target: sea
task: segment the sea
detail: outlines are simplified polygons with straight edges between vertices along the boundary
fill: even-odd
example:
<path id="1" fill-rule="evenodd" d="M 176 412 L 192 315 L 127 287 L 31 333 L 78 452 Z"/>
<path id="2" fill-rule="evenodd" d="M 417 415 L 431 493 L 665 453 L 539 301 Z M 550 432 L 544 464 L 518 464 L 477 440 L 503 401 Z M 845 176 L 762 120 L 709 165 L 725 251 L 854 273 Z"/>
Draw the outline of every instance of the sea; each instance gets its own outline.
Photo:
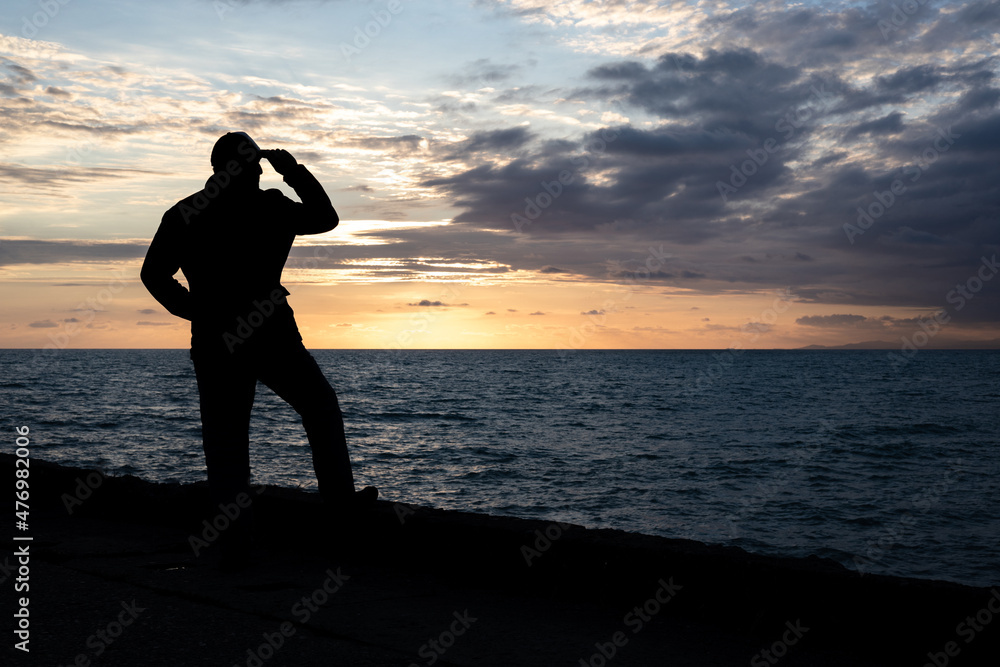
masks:
<path id="1" fill-rule="evenodd" d="M 945 580 L 976 586 L 1000 585 L 1000 351 L 916 350 L 903 364 L 885 351 L 842 350 L 724 351 L 388 350 L 314 350 L 314 356 L 339 394 L 357 483 L 378 485 L 383 499 L 443 508 L 554 521 L 735 546 L 754 553 L 829 558 L 860 572 Z M 160 482 L 205 480 L 196 382 L 187 350 L 1 350 L 0 355 L 0 403 L 10 452 L 14 450 L 14 426 L 30 427 L 32 457 Z M 298 415 L 264 386 L 259 386 L 251 424 L 253 482 L 316 490 L 309 449 Z"/>

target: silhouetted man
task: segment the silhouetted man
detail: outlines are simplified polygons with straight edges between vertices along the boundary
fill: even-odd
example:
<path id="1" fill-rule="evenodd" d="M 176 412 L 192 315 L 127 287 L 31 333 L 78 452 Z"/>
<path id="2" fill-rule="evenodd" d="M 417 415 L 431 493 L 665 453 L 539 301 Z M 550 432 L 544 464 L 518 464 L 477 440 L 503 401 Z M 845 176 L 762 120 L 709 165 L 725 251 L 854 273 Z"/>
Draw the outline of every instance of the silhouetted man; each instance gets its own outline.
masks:
<path id="1" fill-rule="evenodd" d="M 378 491 L 372 486 L 356 493 L 337 395 L 302 342 L 287 297 L 290 293 L 280 284 L 281 272 L 296 235 L 325 233 L 335 228 L 340 220 L 320 182 L 286 150 L 261 150 L 246 133 L 228 133 L 216 142 L 210 160 L 214 172 L 204 189 L 178 202 L 166 212 L 148 250 L 141 273 L 142 283 L 170 313 L 191 321 L 191 353 L 198 384 L 207 472 L 215 508 L 236 502 L 239 494 L 249 492 L 249 422 L 258 379 L 300 413 L 311 448 L 318 485 L 324 503 L 338 516 L 373 503 Z M 246 510 L 220 537 L 224 558 L 240 556 L 249 544 L 251 513 Z M 302 201 L 294 202 L 277 189 L 260 190 L 261 158 L 266 158 Z M 172 276 L 181 269 L 191 290 Z"/>

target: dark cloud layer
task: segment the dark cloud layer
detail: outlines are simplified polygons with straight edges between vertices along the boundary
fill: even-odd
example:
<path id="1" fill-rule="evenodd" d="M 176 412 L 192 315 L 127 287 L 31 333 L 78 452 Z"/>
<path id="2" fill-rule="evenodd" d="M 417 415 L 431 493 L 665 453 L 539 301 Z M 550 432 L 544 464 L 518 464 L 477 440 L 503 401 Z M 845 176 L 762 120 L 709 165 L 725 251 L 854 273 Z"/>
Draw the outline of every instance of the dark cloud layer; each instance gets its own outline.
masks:
<path id="1" fill-rule="evenodd" d="M 588 102 L 614 102 L 627 118 L 645 113 L 658 119 L 657 125 L 611 124 L 570 140 L 545 141 L 524 131 L 500 130 L 488 136 L 510 141 L 469 142 L 466 148 L 492 149 L 494 156 L 479 161 L 467 150 L 468 170 L 424 181 L 463 208 L 455 222 L 468 229 L 505 230 L 539 246 L 545 266 L 598 279 L 616 279 L 638 270 L 649 246 L 659 244 L 671 255 L 643 275 L 648 281 L 691 285 L 710 293 L 738 286 L 747 289 L 791 287 L 800 300 L 814 303 L 949 310 L 955 322 L 970 324 L 1000 322 L 1000 281 L 987 282 L 958 308 L 948 298 L 980 273 L 1000 247 L 1000 92 L 991 40 L 1000 26 L 1000 2 L 977 2 L 948 13 L 926 3 L 902 25 L 886 28 L 879 21 L 892 21 L 893 3 L 842 9 L 804 8 L 788 11 L 784 3 L 763 2 L 703 23 L 717 36 L 701 53 L 664 51 L 655 61 L 613 60 L 594 67 L 567 97 Z M 595 262 L 596 248 L 620 262 Z M 807 318 L 801 326 L 830 326 Z"/>
<path id="2" fill-rule="evenodd" d="M 134 259 L 144 257 L 147 249 L 147 244 L 74 241 L 10 240 L 3 240 L 0 244 L 0 266 L 20 264 L 43 264 L 73 262 L 103 262 Z"/>

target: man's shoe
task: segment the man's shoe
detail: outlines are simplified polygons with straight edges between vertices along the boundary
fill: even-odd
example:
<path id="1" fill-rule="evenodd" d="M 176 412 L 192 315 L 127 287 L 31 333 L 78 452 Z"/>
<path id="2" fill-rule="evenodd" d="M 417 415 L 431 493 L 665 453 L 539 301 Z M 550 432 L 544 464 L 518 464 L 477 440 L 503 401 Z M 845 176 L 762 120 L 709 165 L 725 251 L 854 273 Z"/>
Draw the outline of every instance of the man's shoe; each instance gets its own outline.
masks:
<path id="1" fill-rule="evenodd" d="M 356 491 L 351 499 L 350 503 L 352 511 L 357 512 L 366 511 L 374 507 L 379 494 L 378 489 L 373 486 L 365 486 L 362 490 Z"/>

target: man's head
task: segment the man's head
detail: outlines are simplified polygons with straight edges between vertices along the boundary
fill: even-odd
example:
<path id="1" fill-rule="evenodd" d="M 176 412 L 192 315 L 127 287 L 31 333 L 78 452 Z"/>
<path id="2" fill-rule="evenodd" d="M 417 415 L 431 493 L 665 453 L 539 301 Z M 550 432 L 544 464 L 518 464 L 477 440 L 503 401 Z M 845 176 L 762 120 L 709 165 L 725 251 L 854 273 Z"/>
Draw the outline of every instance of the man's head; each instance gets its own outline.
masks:
<path id="1" fill-rule="evenodd" d="M 211 164 L 214 171 L 225 170 L 231 161 L 235 160 L 242 167 L 248 164 L 253 165 L 258 165 L 261 158 L 261 150 L 251 137 L 244 132 L 229 132 L 218 139 L 213 148 L 211 156 Z"/>
<path id="2" fill-rule="evenodd" d="M 211 156 L 211 163 L 214 173 L 220 178 L 224 178 L 227 184 L 231 183 L 230 190 L 234 187 L 236 191 L 242 192 L 259 188 L 260 177 L 262 173 L 260 162 L 262 156 L 260 148 L 249 135 L 244 132 L 230 132 L 219 138 L 213 148 Z"/>

